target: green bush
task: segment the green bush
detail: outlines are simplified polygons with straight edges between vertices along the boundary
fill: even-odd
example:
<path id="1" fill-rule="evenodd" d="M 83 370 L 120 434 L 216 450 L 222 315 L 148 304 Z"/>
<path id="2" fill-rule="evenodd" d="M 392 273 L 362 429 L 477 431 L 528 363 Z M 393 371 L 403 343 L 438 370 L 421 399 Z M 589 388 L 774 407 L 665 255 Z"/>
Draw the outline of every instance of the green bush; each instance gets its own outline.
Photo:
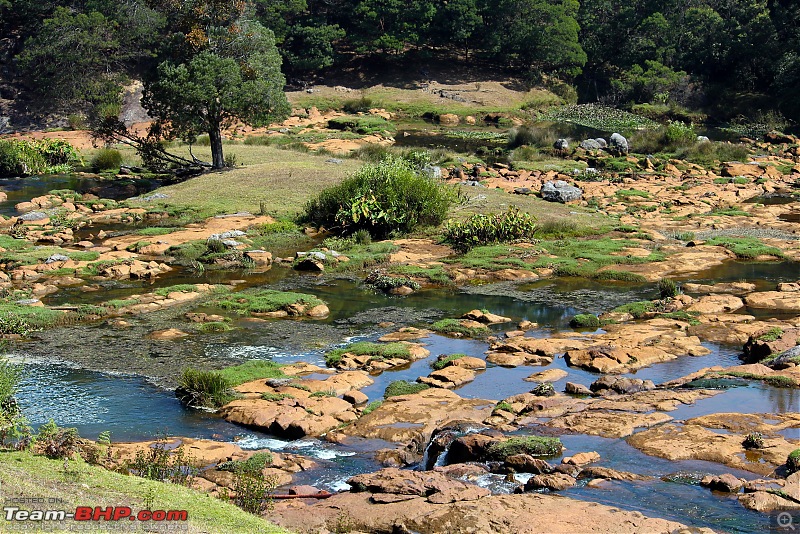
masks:
<path id="1" fill-rule="evenodd" d="M 92 167 L 98 170 L 108 170 L 119 169 L 122 162 L 122 155 L 118 150 L 105 148 L 99 150 L 92 160 Z"/>
<path id="2" fill-rule="evenodd" d="M 337 229 L 342 233 L 352 233 L 364 228 L 374 237 L 383 238 L 393 231 L 407 233 L 422 225 L 438 225 L 443 221 L 454 198 L 453 191 L 444 184 L 421 174 L 406 160 L 392 156 L 376 164 L 368 164 L 338 185 L 324 190 L 306 205 L 304 219 L 312 223 L 331 229 Z"/>
<path id="3" fill-rule="evenodd" d="M 664 278 L 659 280 L 658 285 L 659 294 L 662 299 L 670 298 L 675 297 L 679 295 L 681 291 L 677 284 L 672 280 Z"/>
<path id="4" fill-rule="evenodd" d="M 596 315 L 592 314 L 578 314 L 573 316 L 569 323 L 571 327 L 576 328 L 598 328 L 600 325 L 600 320 Z"/>
<path id="5" fill-rule="evenodd" d="M 463 253 L 477 246 L 481 246 L 512 242 L 521 239 L 532 238 L 537 229 L 535 217 L 512 206 L 503 214 L 475 214 L 463 222 L 448 221 L 444 229 L 444 239 L 456 250 Z"/>
<path id="6" fill-rule="evenodd" d="M 344 112 L 352 114 L 365 113 L 369 111 L 373 106 L 372 99 L 362 96 L 361 98 L 348 100 L 343 103 L 342 108 Z"/>
<path id="7" fill-rule="evenodd" d="M 413 394 L 429 389 L 429 385 L 423 383 L 411 382 L 403 380 L 398 380 L 390 383 L 386 388 L 384 394 L 384 398 L 388 399 L 388 398 L 396 396 Z"/>
<path id="8" fill-rule="evenodd" d="M 21 176 L 61 172 L 70 172 L 72 163 L 80 161 L 77 151 L 67 141 L 52 139 L 45 139 L 37 141 L 17 140 L 0 140 L 0 177 Z"/>
<path id="9" fill-rule="evenodd" d="M 218 372 L 212 371 L 200 371 L 186 367 L 179 379 L 175 394 L 183 404 L 193 407 L 204 407 L 217 408 L 231 401 L 235 396 L 232 390 L 232 383 Z"/>
<path id="10" fill-rule="evenodd" d="M 666 128 L 664 136 L 667 143 L 671 145 L 682 145 L 684 146 L 694 144 L 697 140 L 697 135 L 692 123 L 687 124 L 681 121 L 669 121 Z"/>

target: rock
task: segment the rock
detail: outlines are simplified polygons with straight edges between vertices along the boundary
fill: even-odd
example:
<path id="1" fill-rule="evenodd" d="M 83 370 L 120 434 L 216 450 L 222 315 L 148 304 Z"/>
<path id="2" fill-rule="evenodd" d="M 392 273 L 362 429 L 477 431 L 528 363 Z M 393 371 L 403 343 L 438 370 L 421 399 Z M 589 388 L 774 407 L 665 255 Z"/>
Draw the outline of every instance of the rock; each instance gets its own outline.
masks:
<path id="1" fill-rule="evenodd" d="M 593 479 L 601 478 L 602 479 L 627 481 L 648 480 L 648 477 L 629 472 L 621 471 L 605 467 L 592 466 L 581 469 L 577 477 L 577 478 L 584 479 L 588 478 Z"/>
<path id="2" fill-rule="evenodd" d="M 764 328 L 749 336 L 749 337 L 743 348 L 746 362 L 758 362 L 774 354 L 780 354 L 793 349 L 800 343 L 800 328 L 788 328 L 784 329 L 777 327 L 771 327 L 769 328 Z"/>
<path id="3" fill-rule="evenodd" d="M 178 329 L 170 328 L 170 329 L 155 331 L 151 333 L 148 337 L 155 340 L 172 340 L 181 338 L 189 336 L 189 334 Z"/>
<path id="4" fill-rule="evenodd" d="M 635 413 L 612 411 L 607 412 L 591 410 L 573 414 L 568 414 L 556 417 L 547 422 L 545 426 L 568 429 L 574 432 L 613 438 L 617 438 L 631 436 L 636 429 L 653 427 L 673 419 L 665 413 L 656 412 L 652 413 Z M 639 431 L 634 437 L 644 433 Z"/>
<path id="5" fill-rule="evenodd" d="M 546 382 L 555 382 L 562 379 L 567 376 L 569 376 L 567 372 L 561 369 L 549 369 L 544 371 L 533 374 L 524 379 L 526 381 L 537 382 L 541 383 Z"/>
<path id="6" fill-rule="evenodd" d="M 718 476 L 705 476 L 699 484 L 712 490 L 728 493 L 735 493 L 744 486 L 744 481 L 731 474 L 725 474 Z"/>
<path id="7" fill-rule="evenodd" d="M 735 311 L 743 307 L 744 303 L 741 298 L 732 295 L 720 294 L 702 297 L 696 301 L 685 310 L 688 312 L 697 312 L 703 314 L 712 314 L 727 313 Z"/>
<path id="8" fill-rule="evenodd" d="M 472 433 L 457 438 L 451 443 L 447 458 L 449 463 L 463 463 L 483 460 L 489 447 L 498 441 L 498 437 L 488 435 L 481 433 Z"/>
<path id="9" fill-rule="evenodd" d="M 424 497 L 430 502 L 440 504 L 464 501 L 472 501 L 491 494 L 490 490 L 456 480 L 436 471 L 411 471 L 394 468 L 388 468 L 374 473 L 370 473 L 354 476 L 347 481 L 353 492 L 368 492 L 381 494 L 419 496 Z"/>
<path id="10" fill-rule="evenodd" d="M 553 491 L 561 491 L 575 485 L 576 483 L 576 479 L 568 475 L 561 473 L 552 473 L 554 474 L 538 475 L 534 475 L 525 483 L 524 488 L 525 491 L 531 491 L 539 489 L 547 489 Z"/>
<path id="11" fill-rule="evenodd" d="M 744 294 L 755 291 L 757 285 L 747 282 L 734 282 L 732 283 L 719 283 L 711 285 L 707 284 L 685 283 L 682 287 L 685 292 L 690 293 L 715 293 Z"/>
<path id="12" fill-rule="evenodd" d="M 569 150 L 569 143 L 567 139 L 560 138 L 555 141 L 553 145 L 553 149 L 561 151 L 565 151 Z"/>
<path id="13" fill-rule="evenodd" d="M 50 264 L 60 262 L 65 262 L 71 259 L 67 256 L 63 254 L 58 254 L 58 253 L 52 255 L 45 260 L 45 264 Z"/>
<path id="14" fill-rule="evenodd" d="M 581 142 L 580 147 L 587 151 L 591 151 L 598 150 L 602 148 L 600 144 L 596 139 L 587 139 Z"/>
<path id="15" fill-rule="evenodd" d="M 244 253 L 244 256 L 252 261 L 257 265 L 262 266 L 271 265 L 273 261 L 273 257 L 271 252 L 266 251 L 262 250 L 249 250 Z"/>
<path id="16" fill-rule="evenodd" d="M 528 320 L 522 320 L 518 325 L 519 330 L 527 331 L 538 327 L 538 323 L 532 322 Z"/>
<path id="17" fill-rule="evenodd" d="M 592 395 L 592 391 L 584 385 L 576 383 L 567 382 L 565 385 L 565 392 L 570 394 L 581 395 Z"/>
<path id="18" fill-rule="evenodd" d="M 454 125 L 458 125 L 460 121 L 459 116 L 455 114 L 446 113 L 438 115 L 437 119 L 440 124 L 445 125 L 453 126 Z"/>
<path id="19" fill-rule="evenodd" d="M 613 133 L 610 138 L 608 144 L 608 149 L 611 154 L 619 156 L 627 154 L 629 150 L 629 144 L 626 138 L 618 133 Z"/>
<path id="20" fill-rule="evenodd" d="M 540 474 L 548 474 L 553 471 L 553 467 L 546 461 L 527 454 L 517 454 L 509 456 L 505 460 L 504 465 L 513 469 L 517 472 Z"/>
<path id="21" fill-rule="evenodd" d="M 46 213 L 39 211 L 30 211 L 32 212 L 25 213 L 18 218 L 21 220 L 27 222 L 44 220 L 50 218 Z"/>
<path id="22" fill-rule="evenodd" d="M 323 262 L 317 259 L 309 258 L 305 258 L 297 263 L 294 267 L 297 270 L 301 271 L 322 272 L 326 269 Z"/>
<path id="23" fill-rule="evenodd" d="M 759 292 L 751 293 L 744 298 L 745 304 L 749 307 L 759 309 L 770 309 L 787 312 L 800 312 L 800 292 L 771 291 Z"/>
<path id="24" fill-rule="evenodd" d="M 541 192 L 542 198 L 547 201 L 564 203 L 580 199 L 583 193 L 581 189 L 570 185 L 566 182 L 562 180 L 548 181 L 542 187 Z"/>
<path id="25" fill-rule="evenodd" d="M 510 318 L 505 317 L 476 309 L 474 309 L 461 316 L 461 318 L 478 322 L 484 324 L 496 324 L 510 322 Z"/>
<path id="26" fill-rule="evenodd" d="M 566 457 L 562 459 L 562 464 L 568 464 L 572 465 L 581 466 L 600 460 L 600 456 L 597 452 L 591 451 L 593 452 L 578 453 L 570 457 Z"/>
<path id="27" fill-rule="evenodd" d="M 367 403 L 369 399 L 368 399 L 367 395 L 357 390 L 352 390 L 345 393 L 342 398 L 346 401 L 356 406 L 362 405 Z"/>
<path id="28" fill-rule="evenodd" d="M 645 380 L 614 376 L 603 376 L 590 385 L 590 391 L 597 393 L 603 393 L 609 391 L 621 394 L 627 394 L 651 390 L 655 388 L 655 384 L 650 380 Z"/>

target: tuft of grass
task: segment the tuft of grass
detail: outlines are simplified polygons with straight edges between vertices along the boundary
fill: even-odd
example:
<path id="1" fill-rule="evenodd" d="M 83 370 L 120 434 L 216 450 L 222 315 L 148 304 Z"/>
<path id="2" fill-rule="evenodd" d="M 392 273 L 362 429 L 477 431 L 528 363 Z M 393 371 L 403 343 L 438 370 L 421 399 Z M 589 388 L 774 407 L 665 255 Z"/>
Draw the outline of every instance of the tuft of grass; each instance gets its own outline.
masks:
<path id="1" fill-rule="evenodd" d="M 340 362 L 344 354 L 349 353 L 358 356 L 370 356 L 372 360 L 380 360 L 393 358 L 410 359 L 411 355 L 408 345 L 400 342 L 384 343 L 380 343 L 360 341 L 328 352 L 325 357 L 327 366 L 332 367 Z"/>
<path id="2" fill-rule="evenodd" d="M 173 292 L 193 292 L 197 291 L 196 285 L 192 284 L 178 284 L 175 285 L 157 289 L 154 293 L 157 295 L 166 297 L 169 294 Z"/>
<path id="3" fill-rule="evenodd" d="M 733 237 L 714 237 L 706 242 L 707 245 L 721 246 L 733 252 L 738 258 L 747 259 L 751 259 L 765 255 L 774 256 L 780 258 L 785 257 L 782 251 L 777 248 L 763 244 L 759 239 L 750 237 L 737 238 Z"/>
<path id="4" fill-rule="evenodd" d="M 492 412 L 493 414 L 500 411 L 505 411 L 514 414 L 516 413 L 512 405 L 504 401 L 500 401 L 494 408 Z"/>
<path id="5" fill-rule="evenodd" d="M 393 273 L 418 278 L 426 278 L 430 283 L 445 285 L 451 285 L 452 281 L 448 274 L 441 266 L 437 266 L 428 268 L 420 267 L 412 265 L 399 265 L 388 268 Z"/>
<path id="6" fill-rule="evenodd" d="M 148 236 L 159 236 L 168 234 L 173 232 L 177 230 L 176 228 L 162 227 L 149 227 L 137 230 L 137 235 Z"/>
<path id="7" fill-rule="evenodd" d="M 780 375 L 770 376 L 763 376 L 745 372 L 731 371 L 721 373 L 725 375 L 750 380 L 759 380 L 771 386 L 779 388 L 791 388 L 796 387 L 796 383 L 792 378 Z"/>
<path id="8" fill-rule="evenodd" d="M 132 306 L 140 303 L 140 300 L 136 298 L 131 298 L 127 299 L 113 299 L 105 302 L 104 305 L 109 308 L 118 309 L 123 308 L 128 306 Z"/>
<path id="9" fill-rule="evenodd" d="M 377 400 L 370 402 L 362 411 L 362 415 L 367 415 L 372 412 L 378 408 L 383 404 L 383 400 Z"/>
<path id="10" fill-rule="evenodd" d="M 679 295 L 681 291 L 677 284 L 672 280 L 664 278 L 658 281 L 658 287 L 660 298 L 664 299 L 669 298 L 675 297 Z"/>
<path id="11" fill-rule="evenodd" d="M 466 356 L 465 354 L 459 353 L 454 353 L 456 354 L 444 355 L 439 357 L 436 361 L 431 364 L 431 367 L 435 370 L 440 370 L 450 365 L 453 361 L 457 360 Z"/>
<path id="12" fill-rule="evenodd" d="M 263 392 L 260 398 L 267 401 L 278 402 L 285 399 L 291 399 L 296 398 L 292 395 L 287 393 L 279 393 Z"/>
<path id="13" fill-rule="evenodd" d="M 437 333 L 454 335 L 452 334 L 461 334 L 461 335 L 473 338 L 479 338 L 487 336 L 490 334 L 490 330 L 486 326 L 474 327 L 466 327 L 461 325 L 461 321 L 457 319 L 447 318 L 438 321 L 432 324 L 430 328 Z"/>
<path id="14" fill-rule="evenodd" d="M 638 301 L 616 307 L 611 311 L 617 313 L 628 313 L 636 319 L 643 317 L 647 313 L 655 311 L 656 308 L 654 303 L 650 301 Z"/>
<path id="15" fill-rule="evenodd" d="M 398 380 L 390 383 L 386 388 L 384 394 L 385 399 L 396 396 L 414 394 L 430 388 L 430 386 L 423 383 L 411 382 L 403 380 Z"/>
<path id="16" fill-rule="evenodd" d="M 562 452 L 563 446 L 559 438 L 532 436 L 525 437 L 513 437 L 501 442 L 494 443 L 488 448 L 486 453 L 489 459 L 499 461 L 504 461 L 510 456 L 521 454 L 527 454 L 536 457 L 543 457 L 556 456 Z"/>
<path id="17" fill-rule="evenodd" d="M 212 321 L 203 323 L 198 326 L 198 331 L 205 333 L 215 333 L 224 332 L 232 330 L 232 327 L 228 323 L 221 321 Z"/>
<path id="18" fill-rule="evenodd" d="M 779 339 L 783 336 L 784 332 L 781 328 L 777 327 L 772 327 L 769 331 L 758 337 L 758 341 L 771 342 L 775 341 Z"/>
<path id="19" fill-rule="evenodd" d="M 702 323 L 697 319 L 696 315 L 700 314 L 697 312 L 687 312 L 683 310 L 678 311 L 660 314 L 659 317 L 670 319 L 678 320 L 688 322 L 690 326 L 696 326 Z"/>
<path id="20" fill-rule="evenodd" d="M 242 364 L 225 368 L 216 372 L 223 377 L 234 387 L 241 384 L 255 380 L 273 378 L 286 378 L 285 374 L 281 369 L 282 366 L 274 362 L 267 360 L 251 360 Z"/>
<path id="21" fill-rule="evenodd" d="M 236 397 L 235 393 L 232 389 L 233 384 L 226 376 L 214 371 L 202 371 L 189 368 L 185 368 L 178 381 L 178 386 L 175 392 L 180 401 L 187 406 L 217 408 L 226 404 Z"/>
<path id="22" fill-rule="evenodd" d="M 615 194 L 623 200 L 631 198 L 649 198 L 651 197 L 650 193 L 641 190 L 633 189 L 620 189 Z"/>

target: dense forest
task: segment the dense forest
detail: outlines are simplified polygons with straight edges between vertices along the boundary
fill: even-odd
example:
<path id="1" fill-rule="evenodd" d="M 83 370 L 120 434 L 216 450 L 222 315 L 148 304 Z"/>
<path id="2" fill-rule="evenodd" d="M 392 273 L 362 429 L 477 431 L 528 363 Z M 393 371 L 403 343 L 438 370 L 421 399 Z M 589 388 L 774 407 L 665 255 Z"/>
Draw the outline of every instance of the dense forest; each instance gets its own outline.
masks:
<path id="1" fill-rule="evenodd" d="M 702 107 L 718 118 L 741 112 L 779 113 L 795 122 L 800 116 L 800 13 L 795 0 L 353 0 L 58 0 L 0 0 L 0 64 L 4 83 L 26 99 L 26 105 L 51 112 L 117 106 L 120 85 L 130 78 L 149 79 L 164 61 L 179 62 L 225 33 L 247 37 L 244 26 L 257 24 L 271 31 L 282 60 L 282 71 L 290 81 L 324 79 L 325 74 L 355 60 L 424 66 L 425 61 L 446 60 L 508 69 L 509 73 L 534 85 L 547 85 L 567 100 L 599 101 L 621 107 L 635 103 L 671 103 L 697 109 Z"/>

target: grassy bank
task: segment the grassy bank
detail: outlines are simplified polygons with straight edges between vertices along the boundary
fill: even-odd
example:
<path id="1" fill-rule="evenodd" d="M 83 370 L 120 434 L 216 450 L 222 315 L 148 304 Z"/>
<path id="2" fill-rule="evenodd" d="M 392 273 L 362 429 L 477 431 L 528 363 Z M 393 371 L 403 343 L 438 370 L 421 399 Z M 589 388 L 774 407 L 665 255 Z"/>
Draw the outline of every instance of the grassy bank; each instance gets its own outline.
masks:
<path id="1" fill-rule="evenodd" d="M 135 513 L 148 507 L 154 510 L 187 510 L 188 522 L 179 524 L 188 528 L 182 532 L 197 533 L 281 533 L 288 532 L 260 518 L 245 512 L 233 505 L 179 485 L 148 480 L 132 476 L 126 476 L 80 462 L 71 462 L 69 471 L 65 473 L 63 461 L 49 459 L 26 452 L 0 452 L 0 477 L 3 498 L 43 498 L 45 504 L 19 505 L 20 509 L 63 509 L 71 512 L 78 506 L 104 507 L 113 506 L 130 506 Z M 90 527 L 86 525 L 68 520 L 62 524 L 52 523 L 48 525 L 31 522 L 26 532 L 63 532 L 75 527 Z M 49 498 L 62 499 L 58 505 L 46 505 Z M 84 532 L 108 532 L 103 528 L 90 530 L 80 529 Z"/>

